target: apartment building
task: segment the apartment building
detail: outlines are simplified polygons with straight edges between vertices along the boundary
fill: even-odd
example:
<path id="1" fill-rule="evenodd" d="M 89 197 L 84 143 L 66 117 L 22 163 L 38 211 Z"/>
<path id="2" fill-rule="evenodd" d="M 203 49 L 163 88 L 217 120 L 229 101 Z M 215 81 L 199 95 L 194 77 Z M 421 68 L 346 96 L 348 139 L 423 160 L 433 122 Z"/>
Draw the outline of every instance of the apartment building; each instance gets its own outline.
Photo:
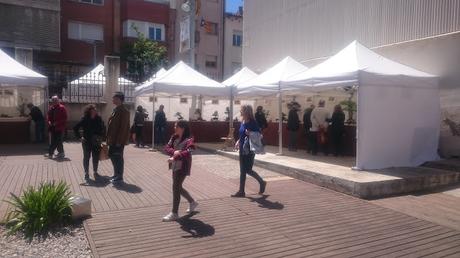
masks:
<path id="1" fill-rule="evenodd" d="M 242 61 L 243 27 L 243 15 L 242 8 L 235 14 L 231 13 L 226 13 L 225 18 L 224 25 L 225 23 L 224 36 L 224 79 L 227 79 L 242 68 Z"/>
<path id="2" fill-rule="evenodd" d="M 209 77 L 220 82 L 223 77 L 223 43 L 224 37 L 223 33 L 224 29 L 224 0 L 195 0 L 196 12 L 194 21 L 195 23 L 195 39 L 192 45 L 195 58 L 195 69 Z M 176 21 L 175 46 L 176 56 L 175 54 L 174 63 L 181 60 L 190 64 L 190 50 L 180 52 L 180 29 L 181 23 L 190 14 L 183 11 L 181 7 L 187 0 L 171 1 L 171 5 L 175 10 Z"/>

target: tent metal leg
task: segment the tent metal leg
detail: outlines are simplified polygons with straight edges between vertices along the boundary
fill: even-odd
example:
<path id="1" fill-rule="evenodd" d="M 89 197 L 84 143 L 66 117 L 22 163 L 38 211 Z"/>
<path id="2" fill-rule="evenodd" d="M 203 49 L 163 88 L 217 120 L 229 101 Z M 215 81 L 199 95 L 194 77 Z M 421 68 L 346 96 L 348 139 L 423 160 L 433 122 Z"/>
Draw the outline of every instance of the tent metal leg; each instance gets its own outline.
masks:
<path id="1" fill-rule="evenodd" d="M 278 155 L 283 155 L 283 150 L 282 131 L 283 125 L 282 106 L 282 99 L 281 88 L 281 84 L 279 81 L 278 86 L 278 102 L 279 120 L 278 128 L 279 144 L 279 150 L 277 154 Z"/>

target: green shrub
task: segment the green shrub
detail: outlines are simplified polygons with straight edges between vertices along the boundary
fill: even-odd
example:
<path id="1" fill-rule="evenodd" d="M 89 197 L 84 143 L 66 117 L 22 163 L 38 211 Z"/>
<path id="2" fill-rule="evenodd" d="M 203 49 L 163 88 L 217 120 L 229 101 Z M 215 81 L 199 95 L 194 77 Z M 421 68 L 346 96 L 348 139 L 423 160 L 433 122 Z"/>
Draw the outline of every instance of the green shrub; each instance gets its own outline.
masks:
<path id="1" fill-rule="evenodd" d="M 36 189 L 32 187 L 28 187 L 23 193 L 21 197 L 11 194 L 11 199 L 7 201 L 12 207 L 11 211 L 7 213 L 6 220 L 6 225 L 9 233 L 11 234 L 19 231 L 23 231 L 27 237 L 31 237 L 36 233 L 43 233 L 52 226 L 57 226 L 69 223 L 71 219 L 70 194 L 69 188 L 63 181 L 57 184 L 53 183 L 43 183 Z"/>

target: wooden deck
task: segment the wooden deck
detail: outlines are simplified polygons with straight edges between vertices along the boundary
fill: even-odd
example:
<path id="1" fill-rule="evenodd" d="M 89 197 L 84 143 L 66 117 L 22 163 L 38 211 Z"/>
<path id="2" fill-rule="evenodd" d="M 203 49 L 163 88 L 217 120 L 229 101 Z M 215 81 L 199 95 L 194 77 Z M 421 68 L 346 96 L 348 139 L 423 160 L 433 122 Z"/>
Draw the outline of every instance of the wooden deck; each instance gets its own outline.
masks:
<path id="1" fill-rule="evenodd" d="M 65 144 L 66 154 L 71 160 L 60 162 L 44 159 L 41 155 L 43 147 L 36 146 L 24 147 L 0 146 L 0 199 L 6 198 L 10 192 L 19 194 L 24 187 L 37 184 L 46 180 L 66 180 L 74 193 L 89 197 L 93 200 L 93 216 L 84 223 L 93 254 L 98 257 L 325 257 L 460 257 L 460 229 L 455 206 L 460 207 L 459 197 L 451 196 L 426 203 L 432 208 L 429 214 L 425 214 L 416 209 L 400 210 L 405 206 L 402 197 L 392 198 L 370 202 L 358 199 L 255 167 L 269 182 L 266 196 L 253 195 L 257 190 L 254 180 L 249 179 L 247 198 L 237 199 L 227 197 L 237 189 L 238 177 L 238 162 L 224 157 L 197 152 L 194 157 L 192 176 L 186 180 L 185 186 L 200 203 L 199 212 L 174 223 L 162 223 L 160 218 L 171 210 L 171 179 L 166 164 L 166 157 L 159 153 L 150 153 L 145 150 L 127 147 L 125 163 L 126 186 L 115 188 L 108 184 L 108 177 L 113 172 L 109 161 L 102 162 L 100 172 L 104 177 L 102 181 L 88 186 L 81 185 L 83 175 L 80 146 L 76 144 Z M 0 213 L 4 213 L 7 207 L 5 203 L 0 203 Z M 422 207 L 427 200 L 420 197 L 417 206 Z M 184 202 L 180 208 L 182 215 L 187 207 Z M 446 205 L 452 207 L 447 212 Z M 440 206 L 432 206 L 434 202 Z"/>

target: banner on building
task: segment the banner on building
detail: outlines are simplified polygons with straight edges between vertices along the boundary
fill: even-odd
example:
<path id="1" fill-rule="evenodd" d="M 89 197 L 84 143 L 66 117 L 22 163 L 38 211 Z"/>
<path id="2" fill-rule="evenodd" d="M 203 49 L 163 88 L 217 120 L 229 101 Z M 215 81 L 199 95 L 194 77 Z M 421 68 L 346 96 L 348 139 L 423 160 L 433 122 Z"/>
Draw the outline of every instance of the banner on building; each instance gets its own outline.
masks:
<path id="1" fill-rule="evenodd" d="M 188 16 L 180 22 L 180 43 L 179 52 L 184 52 L 190 49 L 191 45 L 190 38 L 190 16 Z"/>

